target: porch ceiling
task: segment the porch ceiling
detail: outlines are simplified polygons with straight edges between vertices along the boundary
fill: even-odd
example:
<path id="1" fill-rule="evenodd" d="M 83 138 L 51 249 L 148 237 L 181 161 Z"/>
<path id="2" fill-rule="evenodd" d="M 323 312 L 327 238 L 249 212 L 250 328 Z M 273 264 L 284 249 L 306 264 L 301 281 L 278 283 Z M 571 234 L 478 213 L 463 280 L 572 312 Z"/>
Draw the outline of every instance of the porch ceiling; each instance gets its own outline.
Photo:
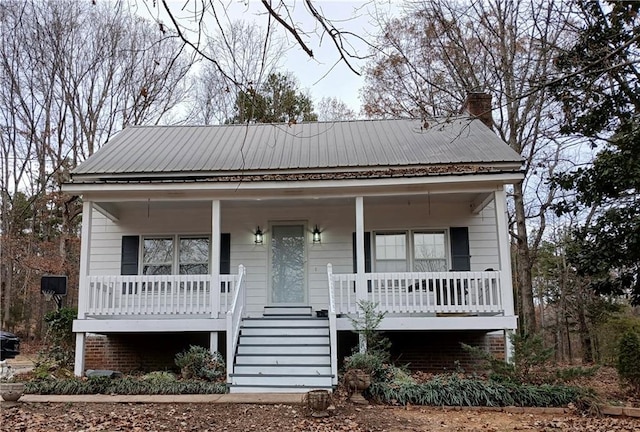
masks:
<path id="1" fill-rule="evenodd" d="M 211 199 L 194 200 L 156 199 L 152 200 L 126 201 L 117 202 L 96 200 L 94 204 L 112 213 L 120 213 L 128 211 L 145 210 L 156 210 L 173 209 L 177 207 L 205 211 L 211 211 Z M 344 206 L 353 205 L 355 199 L 351 197 L 332 197 L 328 198 L 290 198 L 264 199 L 258 198 L 254 199 L 222 200 L 222 208 L 240 208 L 253 207 L 257 208 L 286 207 L 294 208 L 314 206 L 320 204 L 327 206 Z M 383 204 L 387 205 L 412 203 L 417 204 L 430 202 L 432 204 L 442 203 L 465 202 L 471 204 L 484 194 L 465 192 L 466 193 L 428 194 L 417 195 L 413 194 L 402 195 L 365 197 L 365 203 L 374 205 Z"/>

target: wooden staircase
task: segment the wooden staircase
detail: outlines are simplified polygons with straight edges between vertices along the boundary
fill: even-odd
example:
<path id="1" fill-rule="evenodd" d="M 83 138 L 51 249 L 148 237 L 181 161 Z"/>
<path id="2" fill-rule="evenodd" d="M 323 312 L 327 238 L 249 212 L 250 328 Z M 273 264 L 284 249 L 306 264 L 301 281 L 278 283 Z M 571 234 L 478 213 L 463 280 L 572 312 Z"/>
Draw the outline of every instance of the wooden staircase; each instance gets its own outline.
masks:
<path id="1" fill-rule="evenodd" d="M 328 319 L 311 317 L 311 307 L 285 307 L 266 307 L 262 318 L 245 318 L 242 322 L 239 342 L 234 364 L 234 369 L 229 387 L 231 393 L 284 393 L 305 392 L 315 389 L 332 389 L 331 363 Z"/>

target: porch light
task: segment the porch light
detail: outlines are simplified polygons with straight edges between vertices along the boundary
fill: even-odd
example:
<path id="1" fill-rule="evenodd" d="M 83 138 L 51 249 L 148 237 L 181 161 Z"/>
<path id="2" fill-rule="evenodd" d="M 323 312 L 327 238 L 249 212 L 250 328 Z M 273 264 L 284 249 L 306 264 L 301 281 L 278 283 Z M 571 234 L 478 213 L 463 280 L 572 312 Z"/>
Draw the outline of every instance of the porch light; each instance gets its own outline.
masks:
<path id="1" fill-rule="evenodd" d="M 259 226 L 258 226 L 255 232 L 255 243 L 258 244 L 262 244 L 263 242 L 263 233 L 260 228 Z"/>
<path id="2" fill-rule="evenodd" d="M 320 243 L 321 241 L 321 233 L 316 223 L 314 230 L 312 231 L 312 235 L 313 243 Z"/>

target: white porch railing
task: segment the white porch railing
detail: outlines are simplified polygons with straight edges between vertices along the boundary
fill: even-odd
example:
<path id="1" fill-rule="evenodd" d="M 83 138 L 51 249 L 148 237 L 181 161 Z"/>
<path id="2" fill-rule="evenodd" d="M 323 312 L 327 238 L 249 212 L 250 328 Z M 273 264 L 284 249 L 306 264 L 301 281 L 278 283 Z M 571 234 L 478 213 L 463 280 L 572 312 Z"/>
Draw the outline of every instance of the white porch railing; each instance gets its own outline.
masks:
<path id="1" fill-rule="evenodd" d="M 217 318 L 219 313 L 227 311 L 236 286 L 238 275 L 220 275 L 220 286 L 212 290 L 212 276 L 208 275 L 118 276 L 88 276 L 88 290 L 86 310 L 87 316 L 129 316 L 152 315 L 207 315 Z"/>
<path id="2" fill-rule="evenodd" d="M 362 293 L 356 293 L 356 274 L 333 274 L 330 280 L 330 288 L 334 293 L 337 314 L 353 314 L 358 312 L 358 299 L 365 299 L 375 302 L 380 311 L 391 313 L 498 313 L 503 312 L 499 270 L 477 272 L 371 273 L 365 273 L 365 285 Z"/>
<path id="3" fill-rule="evenodd" d="M 333 386 L 338 384 L 338 375 L 337 366 L 338 362 L 337 357 L 337 334 L 336 311 L 334 289 L 334 282 L 332 270 L 332 264 L 328 263 L 327 266 L 327 270 L 329 285 L 329 306 L 328 313 L 329 323 L 330 345 L 331 367 L 331 372 L 333 376 L 332 382 Z"/>
<path id="4" fill-rule="evenodd" d="M 246 296 L 245 277 L 246 272 L 244 265 L 239 265 L 239 269 L 238 274 L 235 293 L 232 303 L 226 314 L 226 336 L 227 358 L 227 383 L 231 384 L 235 355 L 239 338 L 241 321 L 245 311 Z"/>

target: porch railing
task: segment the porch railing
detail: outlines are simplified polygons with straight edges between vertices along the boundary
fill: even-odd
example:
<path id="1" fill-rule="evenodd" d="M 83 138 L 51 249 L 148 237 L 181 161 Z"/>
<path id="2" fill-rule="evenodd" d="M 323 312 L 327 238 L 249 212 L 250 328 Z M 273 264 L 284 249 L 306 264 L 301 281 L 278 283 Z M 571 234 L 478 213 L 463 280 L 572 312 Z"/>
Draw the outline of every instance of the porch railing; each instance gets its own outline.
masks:
<path id="1" fill-rule="evenodd" d="M 328 263 L 327 266 L 327 270 L 329 285 L 329 307 L 328 311 L 329 325 L 330 345 L 331 365 L 331 372 L 333 376 L 332 380 L 332 384 L 337 385 L 338 381 L 338 375 L 337 366 L 338 362 L 337 357 L 337 332 L 336 311 L 334 282 L 332 268 L 332 264 Z"/>
<path id="2" fill-rule="evenodd" d="M 220 286 L 212 290 L 212 275 L 174 275 L 152 276 L 147 275 L 131 276 L 110 275 L 112 276 L 88 276 L 87 316 L 129 316 L 152 315 L 207 315 L 211 317 L 217 317 L 219 313 L 228 311 L 237 281 L 237 275 L 220 275 Z"/>
<path id="3" fill-rule="evenodd" d="M 235 355 L 238 343 L 242 318 L 245 312 L 246 296 L 246 284 L 245 279 L 246 271 L 244 265 L 239 265 L 235 294 L 231 305 L 226 314 L 226 336 L 227 358 L 227 383 L 231 383 L 234 366 Z"/>
<path id="4" fill-rule="evenodd" d="M 335 300 L 337 314 L 351 314 L 359 312 L 357 303 L 360 298 L 376 302 L 379 310 L 391 313 L 498 313 L 503 311 L 499 271 L 483 271 L 479 272 L 437 272 L 403 273 L 365 273 L 365 285 L 360 293 L 356 293 L 356 274 L 333 274 L 330 284 Z"/>

